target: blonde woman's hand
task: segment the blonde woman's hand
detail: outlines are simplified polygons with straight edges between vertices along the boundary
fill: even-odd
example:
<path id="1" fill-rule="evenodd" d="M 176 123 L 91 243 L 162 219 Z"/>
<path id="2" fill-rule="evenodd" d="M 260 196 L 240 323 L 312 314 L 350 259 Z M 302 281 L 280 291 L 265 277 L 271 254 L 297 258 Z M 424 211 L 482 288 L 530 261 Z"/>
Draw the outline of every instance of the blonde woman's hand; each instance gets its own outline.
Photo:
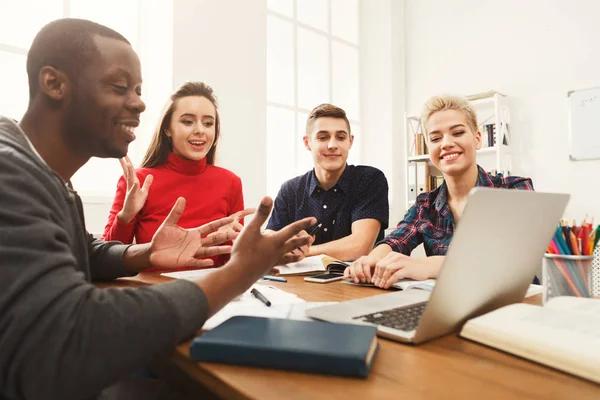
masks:
<path id="1" fill-rule="evenodd" d="M 372 278 L 372 272 L 376 265 L 378 261 L 373 257 L 368 255 L 366 256 L 362 256 L 353 262 L 350 266 L 345 269 L 344 273 L 344 277 L 352 279 L 356 283 L 362 283 L 371 282 Z"/>
<path id="2" fill-rule="evenodd" d="M 442 263 L 445 257 L 441 256 L 434 256 L 423 258 L 415 258 L 400 253 L 390 252 L 386 256 L 376 263 L 371 282 L 377 286 L 386 289 L 396 282 L 403 279 L 424 280 L 437 277 L 439 273 Z"/>
<path id="3" fill-rule="evenodd" d="M 127 192 L 124 201 L 122 210 L 117 214 L 117 218 L 122 222 L 126 224 L 131 223 L 135 217 L 140 212 L 146 201 L 150 187 L 153 181 L 153 175 L 147 175 L 142 186 L 140 183 L 132 163 L 127 155 L 125 158 L 119 159 L 127 185 Z"/>

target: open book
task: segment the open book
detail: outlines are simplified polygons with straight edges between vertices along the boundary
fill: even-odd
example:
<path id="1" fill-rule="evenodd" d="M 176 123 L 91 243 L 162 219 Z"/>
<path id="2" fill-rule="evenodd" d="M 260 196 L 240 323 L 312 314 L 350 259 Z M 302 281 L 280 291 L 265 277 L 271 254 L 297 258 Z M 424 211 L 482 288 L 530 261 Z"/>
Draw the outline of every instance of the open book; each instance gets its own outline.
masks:
<path id="1" fill-rule="evenodd" d="M 570 297 L 557 297 L 548 301 L 543 307 L 520 303 L 506 306 L 469 321 L 463 326 L 460 336 L 505 351 L 596 382 L 600 384 L 600 299 L 594 299 Z"/>
<path id="2" fill-rule="evenodd" d="M 312 274 L 327 272 L 344 274 L 343 273 L 346 267 L 351 264 L 326 255 L 318 255 L 304 258 L 304 259 L 298 262 L 286 264 L 281 266 L 276 266 L 275 269 L 278 270 L 280 275 L 314 275 Z"/>

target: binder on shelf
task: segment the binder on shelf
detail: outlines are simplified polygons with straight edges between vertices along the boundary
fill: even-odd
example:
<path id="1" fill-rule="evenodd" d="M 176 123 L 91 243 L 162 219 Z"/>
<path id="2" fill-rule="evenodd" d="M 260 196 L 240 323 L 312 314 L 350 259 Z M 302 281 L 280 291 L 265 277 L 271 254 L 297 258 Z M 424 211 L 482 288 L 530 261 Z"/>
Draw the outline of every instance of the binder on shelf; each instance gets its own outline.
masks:
<path id="1" fill-rule="evenodd" d="M 482 125 L 478 127 L 481 134 L 482 144 L 482 148 L 486 148 L 490 146 L 487 131 L 487 127 L 486 125 Z"/>
<path id="2" fill-rule="evenodd" d="M 417 194 L 416 185 L 416 169 L 418 164 L 421 164 L 419 163 L 409 163 L 408 168 L 408 200 L 409 202 L 417 200 L 416 199 L 416 192 Z"/>
<path id="3" fill-rule="evenodd" d="M 429 164 L 426 162 L 417 162 L 416 165 L 417 171 L 416 178 L 417 196 L 427 191 L 427 182 L 429 178 Z"/>

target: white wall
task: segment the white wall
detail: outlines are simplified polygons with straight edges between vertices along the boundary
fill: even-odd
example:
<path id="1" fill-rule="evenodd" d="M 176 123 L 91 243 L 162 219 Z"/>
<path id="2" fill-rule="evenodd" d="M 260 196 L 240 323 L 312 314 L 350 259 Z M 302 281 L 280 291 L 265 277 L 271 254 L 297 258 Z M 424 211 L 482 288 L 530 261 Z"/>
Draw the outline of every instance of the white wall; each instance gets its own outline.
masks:
<path id="1" fill-rule="evenodd" d="M 174 41 L 173 88 L 188 80 L 202 80 L 213 88 L 218 98 L 222 134 L 217 153 L 217 164 L 234 172 L 242 179 L 245 203 L 251 207 L 255 207 L 266 192 L 266 0 L 174 0 Z"/>
<path id="2" fill-rule="evenodd" d="M 404 122 L 405 65 L 404 50 L 404 2 L 392 0 L 362 0 L 360 9 L 361 27 L 360 43 L 361 47 L 361 83 L 360 90 L 361 96 L 362 146 L 361 150 L 362 158 L 361 163 L 374 166 L 382 170 L 386 175 L 390 189 L 390 227 L 394 227 L 401 219 L 405 211 L 404 159 L 400 156 L 405 153 L 405 142 L 403 138 Z"/>
<path id="3" fill-rule="evenodd" d="M 600 25 L 598 21 L 600 2 L 593 0 L 453 0 L 406 0 L 405 16 L 406 28 L 406 102 L 409 112 L 418 112 L 423 101 L 430 95 L 446 92 L 469 94 L 493 89 L 507 94 L 511 100 L 511 127 L 516 154 L 512 167 L 518 174 L 532 177 L 537 190 L 567 192 L 573 194 L 565 217 L 581 219 L 587 214 L 600 220 L 600 202 L 597 198 L 600 166 L 600 161 L 569 162 L 566 99 L 567 91 L 600 85 Z"/>

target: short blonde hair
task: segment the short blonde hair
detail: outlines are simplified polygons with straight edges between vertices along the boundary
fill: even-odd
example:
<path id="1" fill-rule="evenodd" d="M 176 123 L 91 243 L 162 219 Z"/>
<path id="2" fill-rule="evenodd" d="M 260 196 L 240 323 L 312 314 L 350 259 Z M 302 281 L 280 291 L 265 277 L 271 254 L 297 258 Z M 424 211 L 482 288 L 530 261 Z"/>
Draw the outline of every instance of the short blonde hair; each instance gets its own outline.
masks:
<path id="1" fill-rule="evenodd" d="M 425 131 L 425 136 L 427 139 L 427 123 L 428 121 L 434 113 L 447 110 L 457 110 L 463 113 L 469 126 L 469 127 L 474 135 L 478 130 L 477 116 L 475 110 L 466 98 L 461 96 L 449 95 L 443 95 L 439 96 L 434 96 L 428 99 L 424 104 L 421 116 L 422 129 Z"/>

